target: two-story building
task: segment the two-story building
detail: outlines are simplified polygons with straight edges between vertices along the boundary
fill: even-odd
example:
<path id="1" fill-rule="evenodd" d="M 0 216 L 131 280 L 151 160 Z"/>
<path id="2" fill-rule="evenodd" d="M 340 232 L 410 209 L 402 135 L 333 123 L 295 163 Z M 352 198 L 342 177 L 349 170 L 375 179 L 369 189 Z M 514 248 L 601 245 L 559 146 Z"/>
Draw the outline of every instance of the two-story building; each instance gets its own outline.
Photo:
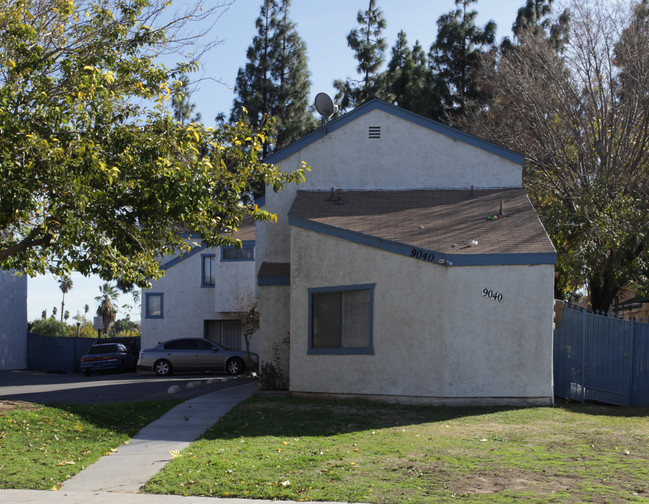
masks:
<path id="1" fill-rule="evenodd" d="M 287 172 L 306 162 L 312 169 L 303 185 L 286 187 L 281 193 L 267 192 L 265 209 L 278 215 L 278 223 L 257 223 L 256 244 L 257 288 L 261 313 L 261 327 L 257 336 L 262 361 L 271 361 L 273 348 L 291 335 L 285 364 L 290 377 L 290 391 L 296 395 L 357 397 L 442 404 L 550 404 L 552 400 L 552 335 L 555 250 L 522 186 L 522 155 L 375 99 L 267 158 Z"/>
<path id="2" fill-rule="evenodd" d="M 245 349 L 239 321 L 242 304 L 246 296 L 254 295 L 255 279 L 255 228 L 253 222 L 246 222 L 235 236 L 242 242 L 242 247 L 221 247 L 207 248 L 197 242 L 189 253 L 163 258 L 160 268 L 165 272 L 164 276 L 152 282 L 152 287 L 143 291 L 141 320 L 142 348 L 150 348 L 161 342 L 176 338 L 187 337 L 206 338 L 232 349 Z M 253 350 L 257 347 L 253 339 Z M 187 239 L 194 244 L 192 237 Z"/>

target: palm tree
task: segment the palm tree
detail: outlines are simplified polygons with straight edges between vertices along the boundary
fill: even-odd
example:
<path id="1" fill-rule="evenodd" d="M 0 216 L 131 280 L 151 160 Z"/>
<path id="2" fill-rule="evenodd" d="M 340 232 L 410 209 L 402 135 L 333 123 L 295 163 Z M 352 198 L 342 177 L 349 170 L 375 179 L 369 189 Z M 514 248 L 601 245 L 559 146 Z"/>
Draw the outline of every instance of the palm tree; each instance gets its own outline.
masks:
<path id="1" fill-rule="evenodd" d="M 116 287 L 108 283 L 104 283 L 100 288 L 101 295 L 94 298 L 101 303 L 100 304 L 96 312 L 97 315 L 102 317 L 103 323 L 104 334 L 108 333 L 111 324 L 115 321 L 117 310 L 113 304 L 117 302 L 118 296 L 118 292 Z"/>
<path id="2" fill-rule="evenodd" d="M 63 322 L 64 314 L 64 308 L 65 304 L 64 302 L 65 298 L 65 294 L 73 287 L 73 282 L 70 278 L 66 277 L 59 280 L 59 287 L 63 294 L 61 306 L 61 322 Z"/>

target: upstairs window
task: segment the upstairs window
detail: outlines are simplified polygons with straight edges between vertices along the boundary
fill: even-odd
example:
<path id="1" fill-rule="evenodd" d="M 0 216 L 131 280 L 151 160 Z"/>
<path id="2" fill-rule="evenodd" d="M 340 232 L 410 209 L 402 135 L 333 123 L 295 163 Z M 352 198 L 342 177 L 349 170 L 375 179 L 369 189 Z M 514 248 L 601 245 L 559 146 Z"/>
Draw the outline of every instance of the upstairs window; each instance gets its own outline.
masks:
<path id="1" fill-rule="evenodd" d="M 161 293 L 145 293 L 145 318 L 155 318 L 160 319 L 164 318 L 164 295 Z"/>
<path id="2" fill-rule="evenodd" d="M 220 250 L 222 251 L 221 261 L 254 261 L 254 242 L 243 242 L 241 248 L 232 246 L 228 247 L 224 247 Z"/>
<path id="3" fill-rule="evenodd" d="M 202 278 L 201 287 L 215 287 L 215 254 L 203 254 L 202 257 Z"/>

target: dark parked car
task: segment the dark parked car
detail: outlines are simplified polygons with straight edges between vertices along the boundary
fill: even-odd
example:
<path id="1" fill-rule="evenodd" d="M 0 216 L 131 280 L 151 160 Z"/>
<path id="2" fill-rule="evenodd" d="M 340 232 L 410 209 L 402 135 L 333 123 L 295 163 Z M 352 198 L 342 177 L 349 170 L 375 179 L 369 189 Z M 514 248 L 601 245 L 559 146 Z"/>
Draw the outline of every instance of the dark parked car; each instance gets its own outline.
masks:
<path id="1" fill-rule="evenodd" d="M 231 350 L 203 338 L 182 338 L 164 342 L 151 349 L 142 350 L 139 355 L 137 366 L 138 371 L 153 371 L 159 375 L 168 375 L 174 372 L 187 371 L 226 371 L 230 374 L 235 375 L 242 373 L 247 369 L 247 355 L 246 351 Z M 251 364 L 254 370 L 258 365 L 258 355 L 251 352 Z"/>
<path id="2" fill-rule="evenodd" d="M 93 371 L 116 370 L 114 371 L 123 372 L 129 370 L 134 370 L 136 365 L 136 356 L 128 351 L 125 345 L 118 343 L 98 343 L 93 345 L 81 359 L 80 367 L 87 377 Z"/>

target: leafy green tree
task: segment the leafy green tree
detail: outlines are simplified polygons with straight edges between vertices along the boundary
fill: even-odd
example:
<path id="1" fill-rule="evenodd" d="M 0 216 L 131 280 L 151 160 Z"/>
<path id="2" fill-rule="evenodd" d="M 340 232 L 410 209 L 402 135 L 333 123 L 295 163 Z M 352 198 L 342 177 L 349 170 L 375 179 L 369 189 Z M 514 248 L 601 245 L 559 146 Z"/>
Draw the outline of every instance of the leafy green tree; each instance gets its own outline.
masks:
<path id="1" fill-rule="evenodd" d="M 374 97 L 384 98 L 384 89 L 380 69 L 384 61 L 387 44 L 385 38 L 381 36 L 386 24 L 382 10 L 376 6 L 376 0 L 370 0 L 366 11 L 358 11 L 357 20 L 359 27 L 351 30 L 347 37 L 348 46 L 354 51 L 355 58 L 358 62 L 357 69 L 360 79 L 356 80 L 348 79 L 344 81 L 336 80 L 333 85 L 337 89 L 336 100 L 342 110 L 355 107 Z"/>
<path id="2" fill-rule="evenodd" d="M 434 100 L 430 89 L 432 77 L 427 67 L 426 55 L 420 44 L 416 42 L 412 50 L 408 47 L 407 37 L 404 31 L 400 31 L 395 44 L 392 48 L 392 54 L 382 78 L 385 86 L 385 92 L 384 99 L 408 110 L 427 116 L 433 114 Z"/>
<path id="3" fill-rule="evenodd" d="M 75 324 L 68 325 L 68 330 L 71 336 L 86 338 L 97 338 L 97 331 L 94 327 L 93 323 L 84 316 L 78 313 L 72 318 L 75 320 Z"/>
<path id="4" fill-rule="evenodd" d="M 71 330 L 73 335 L 83 338 L 97 338 L 97 331 L 93 325 L 90 321 L 84 319 L 78 327 L 76 325 L 72 326 L 68 326 L 70 332 Z"/>
<path id="5" fill-rule="evenodd" d="M 116 318 L 117 311 L 115 304 L 117 301 L 119 293 L 116 287 L 108 283 L 105 283 L 100 286 L 100 295 L 94 298 L 99 304 L 96 313 L 98 316 L 102 317 L 104 334 L 108 334 L 112 324 Z"/>
<path id="6" fill-rule="evenodd" d="M 429 54 L 429 61 L 434 77 L 433 92 L 441 101 L 445 114 L 452 118 L 461 116 L 465 113 L 468 102 L 481 104 L 489 100 L 480 84 L 481 60 L 484 54 L 492 51 L 495 39 L 496 25 L 493 21 L 488 22 L 483 29 L 475 25 L 477 11 L 468 9 L 476 0 L 455 0 L 456 9 L 440 17 L 437 22 L 438 31 L 436 41 L 432 44 Z M 441 120 L 445 117 L 434 117 Z"/>
<path id="7" fill-rule="evenodd" d="M 34 321 L 29 324 L 29 331 L 35 334 L 46 336 L 52 336 L 67 337 L 69 334 L 66 324 L 53 318 L 46 319 L 41 319 Z"/>
<path id="8" fill-rule="evenodd" d="M 274 149 L 282 148 L 315 129 L 317 124 L 309 108 L 310 77 L 307 64 L 306 47 L 299 35 L 295 25 L 289 18 L 290 0 L 264 0 L 256 23 L 257 33 L 247 51 L 247 64 L 238 71 L 235 89 L 237 96 L 233 105 L 231 120 L 235 121 L 243 118 L 255 127 L 260 127 L 268 116 L 275 118 L 277 130 Z M 265 143 L 263 155 L 270 153 L 272 148 L 270 143 Z"/>
<path id="9" fill-rule="evenodd" d="M 174 85 L 174 92 L 171 100 L 174 119 L 183 125 L 189 122 L 199 122 L 201 119 L 201 113 L 195 113 L 194 115 L 195 104 L 191 102 L 191 98 L 190 81 L 188 75 L 183 74 L 180 78 Z"/>
<path id="10" fill-rule="evenodd" d="M 264 221 L 275 217 L 253 205 L 240 205 L 241 195 L 248 192 L 252 183 L 267 184 L 275 190 L 304 176 L 304 169 L 287 174 L 259 161 L 271 124 L 254 130 L 242 121 L 216 129 L 197 124 L 182 125 L 167 110 L 174 79 L 197 66 L 192 60 L 168 68 L 157 61 L 156 56 L 180 47 L 169 44 L 188 43 L 178 30 L 189 19 L 205 20 L 206 13 L 215 13 L 212 7 L 201 10 L 200 2 L 177 18 L 167 13 L 168 0 L 13 0 L 0 0 L 0 180 L 0 268 L 20 270 L 32 275 L 50 272 L 60 278 L 75 270 L 85 275 L 97 274 L 105 280 L 118 279 L 144 287 L 160 275 L 157 257 L 190 248 L 181 233 L 193 229 L 207 246 L 234 243 L 233 234 L 245 216 Z"/>
<path id="11" fill-rule="evenodd" d="M 114 322 L 111 326 L 109 333 L 108 332 L 109 337 L 135 337 L 140 336 L 140 324 L 139 324 L 128 319 L 119 319 Z"/>
<path id="12" fill-rule="evenodd" d="M 490 83 L 497 96 L 488 111 L 467 118 L 466 123 L 477 134 L 526 154 L 524 181 L 529 194 L 558 252 L 556 295 L 564 297 L 586 285 L 593 309 L 607 311 L 622 287 L 629 285 L 649 286 L 649 94 L 649 21 L 648 2 L 637 3 L 633 10 L 620 11 L 621 7 L 594 2 L 574 2 L 570 4 L 570 34 L 559 53 L 545 34 L 527 33 L 516 50 L 503 53 Z"/>

